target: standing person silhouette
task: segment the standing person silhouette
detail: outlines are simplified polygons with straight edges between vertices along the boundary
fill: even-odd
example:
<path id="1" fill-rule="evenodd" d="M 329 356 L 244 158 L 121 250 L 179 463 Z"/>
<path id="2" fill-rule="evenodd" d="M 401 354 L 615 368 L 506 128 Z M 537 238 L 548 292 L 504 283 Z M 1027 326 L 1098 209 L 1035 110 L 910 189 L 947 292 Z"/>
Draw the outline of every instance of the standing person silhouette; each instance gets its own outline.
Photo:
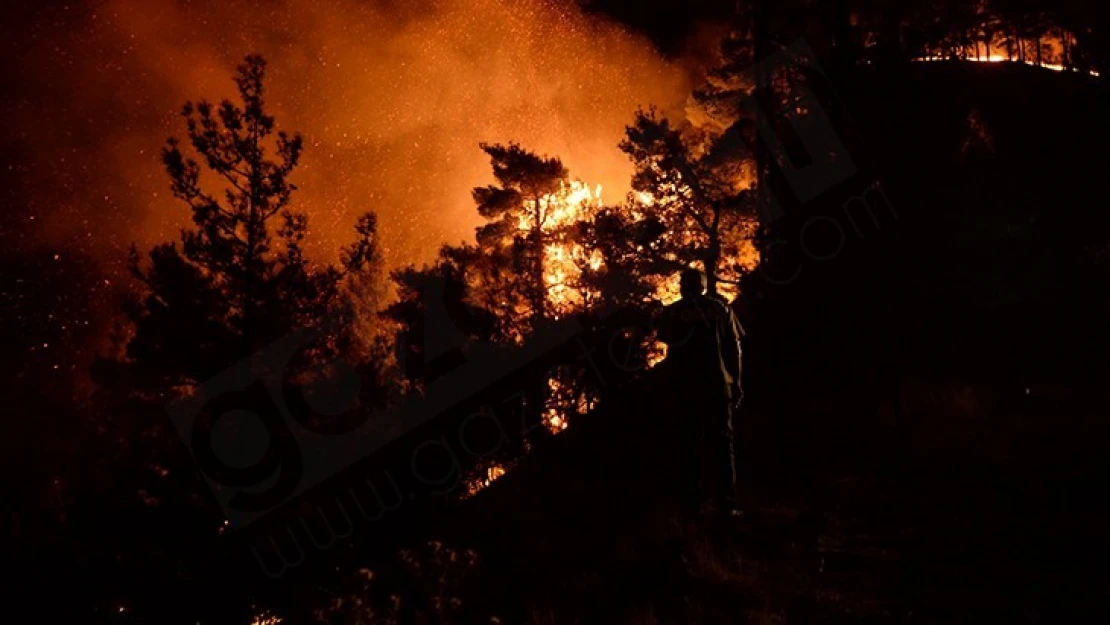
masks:
<path id="1" fill-rule="evenodd" d="M 684 511 L 688 514 L 697 512 L 705 500 L 705 482 L 710 480 L 717 509 L 727 516 L 738 517 L 743 516 L 737 505 L 733 442 L 732 409 L 742 399 L 740 338 L 743 332 L 732 310 L 719 298 L 706 295 L 706 275 L 697 269 L 687 269 L 680 276 L 681 299 L 662 310 L 657 321 L 657 337 L 667 345 L 666 368 L 673 383 L 673 392 L 680 408 L 683 454 L 682 471 Z M 712 471 L 702 470 L 705 464 L 711 465 Z"/>

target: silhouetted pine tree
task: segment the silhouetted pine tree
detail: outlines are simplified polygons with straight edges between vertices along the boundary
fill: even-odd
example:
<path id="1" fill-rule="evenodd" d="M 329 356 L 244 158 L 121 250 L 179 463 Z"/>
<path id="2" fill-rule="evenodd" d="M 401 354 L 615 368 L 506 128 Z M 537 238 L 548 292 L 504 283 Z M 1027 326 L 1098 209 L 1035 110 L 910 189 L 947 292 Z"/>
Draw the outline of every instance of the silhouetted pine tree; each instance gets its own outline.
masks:
<path id="1" fill-rule="evenodd" d="M 576 260 L 578 289 L 589 296 L 583 311 L 594 309 L 599 305 L 640 308 L 654 300 L 656 277 L 666 274 L 673 266 L 668 262 L 660 262 L 659 256 L 646 251 L 656 244 L 663 231 L 662 223 L 650 217 L 637 219 L 634 206 L 627 205 L 602 207 L 572 224 L 556 232 L 561 244 L 581 246 L 582 252 Z"/>
<path id="2" fill-rule="evenodd" d="M 334 353 L 349 351 L 356 339 L 343 330 L 352 322 L 358 307 L 346 291 L 350 281 L 368 281 L 366 275 L 381 271 L 376 216 L 369 212 L 358 219 L 354 242 L 342 251 L 340 266 L 316 266 L 306 258 L 303 247 L 308 230 L 308 216 L 289 206 L 296 187 L 289 179 L 299 161 L 303 147 L 302 136 L 275 130 L 275 119 L 265 112 L 263 82 L 266 64 L 260 56 L 248 56 L 235 77 L 241 102 L 188 102 L 183 109 L 188 141 L 200 160 L 185 155 L 179 140 L 171 138 L 162 154 L 174 195 L 189 207 L 195 228 L 183 230 L 180 244 L 162 243 L 152 250 L 145 268 L 137 250 L 132 249 L 131 271 L 147 287 L 145 297 L 128 311 L 136 329 L 125 350 L 142 388 L 164 392 L 173 387 L 194 384 L 274 340 L 300 327 L 327 327 L 332 334 L 325 348 Z M 223 183 L 222 193 L 209 191 L 210 180 Z"/>
<path id="3" fill-rule="evenodd" d="M 737 261 L 740 257 L 740 248 L 753 226 L 754 205 L 742 169 L 733 158 L 719 159 L 714 151 L 715 137 L 706 137 L 695 143 L 689 140 L 665 118 L 651 110 L 639 112 L 620 147 L 631 159 L 635 168 L 632 184 L 634 190 L 642 194 L 632 209 L 650 223 L 656 224 L 659 234 L 656 241 L 639 251 L 654 260 L 655 270 L 667 275 L 693 264 L 699 264 L 709 277 L 709 291 L 714 293 L 720 280 L 737 281 L 742 270 Z"/>
<path id="4" fill-rule="evenodd" d="M 498 321 L 494 312 L 476 305 L 472 300 L 472 291 L 468 284 L 467 270 L 477 264 L 478 250 L 473 246 L 443 246 L 435 263 L 420 269 L 411 266 L 392 272 L 391 277 L 397 288 L 397 300 L 382 313 L 396 325 L 396 349 L 400 371 L 411 387 L 419 388 L 461 363 L 461 351 L 473 340 L 494 340 Z"/>
<path id="5" fill-rule="evenodd" d="M 555 193 L 568 182 L 569 172 L 558 159 L 534 154 L 511 142 L 508 146 L 482 143 L 481 148 L 489 155 L 497 185 L 474 188 L 473 194 L 479 213 L 488 222 L 477 230 L 477 239 L 480 252 L 472 269 L 472 289 L 488 310 L 503 312 L 502 326 L 506 334 L 514 338 L 523 338 L 536 323 L 548 315 L 544 257 L 552 216 L 547 196 Z"/>
<path id="6" fill-rule="evenodd" d="M 459 364 L 459 350 L 472 340 L 509 344 L 526 343 L 540 322 L 587 309 L 598 301 L 606 271 L 589 262 L 590 254 L 619 237 L 609 221 L 597 222 L 585 217 L 576 223 L 567 212 L 570 183 L 568 171 L 557 158 L 540 156 L 512 143 L 505 145 L 480 145 L 490 157 L 496 184 L 472 190 L 478 211 L 487 222 L 476 229 L 476 245 L 445 246 L 434 264 L 419 270 L 411 267 L 392 274 L 399 291 L 399 301 L 385 313 L 401 327 L 396 341 L 407 381 L 418 387 Z M 549 380 L 539 375 L 525 384 L 522 408 L 527 431 L 541 423 L 543 410 L 551 398 Z M 552 285 L 548 271 L 548 249 L 553 246 L 586 251 L 569 260 L 568 275 L 561 283 Z M 568 395 L 572 389 L 568 382 L 560 388 Z M 566 295 L 570 302 L 558 298 L 556 290 Z"/>
<path id="7" fill-rule="evenodd" d="M 113 582 L 140 586 L 148 579 L 172 579 L 186 587 L 191 579 L 217 580 L 227 571 L 210 568 L 195 556 L 199 544 L 206 544 L 222 522 L 220 511 L 208 501 L 207 489 L 165 413 L 167 403 L 276 339 L 302 328 L 322 328 L 324 337 L 312 345 L 281 375 L 283 384 L 307 388 L 331 371 L 324 366 L 316 377 L 306 376 L 327 358 L 340 357 L 354 364 L 360 379 L 360 407 L 384 401 L 382 340 L 368 322 L 375 319 L 382 295 L 381 256 L 375 215 L 367 212 L 357 220 L 352 243 L 341 251 L 338 266 L 320 265 L 305 258 L 308 217 L 290 206 L 295 186 L 289 178 L 300 160 L 302 137 L 275 131 L 275 120 L 265 112 L 263 82 L 266 64 L 260 56 L 249 56 L 236 73 L 240 102 L 190 103 L 184 107 L 188 142 L 197 157 L 186 156 L 182 144 L 171 138 L 162 155 L 173 192 L 191 211 L 193 227 L 182 231 L 180 243 L 168 242 L 153 247 L 146 261 L 133 247 L 130 266 L 143 292 L 126 307 L 119 353 L 99 359 L 91 372 L 99 387 L 94 398 L 100 413 L 90 420 L 99 436 L 83 443 L 99 464 L 86 470 L 98 483 L 86 490 L 92 503 L 81 506 L 84 523 L 95 530 L 97 539 L 116 546 Z M 322 431 L 349 415 L 311 417 L 304 425 Z M 152 552 L 147 545 L 156 536 L 174 535 L 173 547 Z"/>

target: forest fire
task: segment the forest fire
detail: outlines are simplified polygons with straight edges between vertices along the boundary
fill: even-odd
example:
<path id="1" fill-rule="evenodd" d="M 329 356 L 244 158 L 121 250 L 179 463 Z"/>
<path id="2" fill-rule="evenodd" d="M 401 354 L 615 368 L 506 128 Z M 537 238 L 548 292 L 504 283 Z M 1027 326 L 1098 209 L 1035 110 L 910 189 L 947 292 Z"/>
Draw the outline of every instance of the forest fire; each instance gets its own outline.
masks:
<path id="1" fill-rule="evenodd" d="M 204 1 L 187 5 L 110 0 L 87 12 L 70 11 L 60 23 L 56 46 L 27 55 L 37 70 L 18 77 L 32 84 L 40 99 L 14 109 L 6 120 L 31 149 L 22 182 L 37 193 L 24 209 L 47 240 L 72 245 L 113 267 L 133 242 L 143 249 L 172 237 L 187 221 L 167 192 L 157 153 L 163 138 L 178 133 L 180 103 L 202 94 L 215 100 L 230 94 L 227 75 L 246 52 L 259 52 L 271 62 L 270 102 L 281 127 L 306 133 L 305 161 L 297 173 L 297 206 L 311 214 L 313 232 L 307 251 L 315 260 L 334 260 L 334 249 L 350 240 L 349 226 L 362 210 L 378 211 L 390 268 L 428 260 L 443 243 L 470 237 L 477 222 L 468 191 L 486 176 L 477 143 L 512 140 L 561 157 L 577 173 L 619 195 L 628 189 L 629 165 L 615 147 L 633 110 L 648 103 L 679 112 L 692 79 L 691 68 L 662 58 L 646 39 L 619 25 L 586 15 L 572 4 L 532 0 L 446 0 L 429 3 L 336 2 L 323 7 L 305 0 L 279 2 L 265 12 L 244 11 L 237 3 Z M 49 120 L 41 117 L 46 105 L 53 111 Z"/>
<path id="2" fill-rule="evenodd" d="M 1015 59 L 1008 55 L 992 50 L 991 55 L 958 58 L 962 61 L 978 63 L 1019 63 L 1051 70 L 1059 72 L 1069 71 L 1074 72 L 1080 71 L 1075 68 L 1069 68 L 1059 63 L 1028 61 L 1030 60 L 1022 61 Z M 941 62 L 951 60 L 951 57 L 931 55 L 922 57 L 918 60 L 924 62 Z M 1091 76 L 1100 77 L 1100 73 L 1096 70 L 1087 70 Z"/>
<path id="3" fill-rule="evenodd" d="M 1108 523 L 1091 494 L 1107 488 L 1109 305 L 1110 223 L 1101 205 L 1108 90 L 1098 77 L 1110 67 L 1110 3 L 1087 0 L 926 0 L 922 2 L 716 0 L 67 0 L 0 4 L 7 57 L 0 106 L 0 311 L 3 317 L 7 558 L 24 594 L 58 599 L 12 602 L 13 622 L 286 624 L 872 622 L 1092 622 L 1105 611 L 1100 573 Z"/>
<path id="4" fill-rule="evenodd" d="M 956 59 L 967 62 L 986 63 L 1016 63 L 1039 67 L 1059 72 L 1079 72 L 1084 71 L 1092 76 L 1099 77 L 1100 73 L 1093 69 L 1082 70 L 1072 61 L 1070 51 L 1076 47 L 1075 35 L 1061 28 L 1056 28 L 1051 32 L 1034 39 L 984 37 L 981 32 L 979 38 L 968 43 L 943 43 L 932 48 L 917 60 L 925 62 L 936 62 Z"/>
<path id="5" fill-rule="evenodd" d="M 588 252 L 582 245 L 560 241 L 558 236 L 561 229 L 568 228 L 590 217 L 592 212 L 602 207 L 601 184 L 591 187 L 578 179 L 560 185 L 559 191 L 548 195 L 540 200 L 541 227 L 548 242 L 544 247 L 543 263 L 547 298 L 555 317 L 584 309 L 598 293 L 581 286 L 580 278 L 584 268 L 599 269 L 603 262 L 599 251 Z M 519 219 L 519 231 L 526 236 L 534 226 L 523 213 Z"/>

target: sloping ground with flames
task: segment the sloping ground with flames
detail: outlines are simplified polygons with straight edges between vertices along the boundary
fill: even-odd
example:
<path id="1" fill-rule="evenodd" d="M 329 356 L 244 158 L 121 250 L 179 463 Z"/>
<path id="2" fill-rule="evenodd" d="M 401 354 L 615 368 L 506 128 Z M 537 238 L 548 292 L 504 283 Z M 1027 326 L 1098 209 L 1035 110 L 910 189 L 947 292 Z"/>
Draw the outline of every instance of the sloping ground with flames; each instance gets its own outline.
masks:
<path id="1" fill-rule="evenodd" d="M 1070 201 L 1089 191 L 1092 167 L 1079 148 L 1096 138 L 1029 129 L 1011 105 L 1032 80 L 1039 94 L 1022 105 L 1054 116 L 1070 110 L 1090 121 L 1102 99 L 1078 78 L 1015 67 L 929 67 L 895 79 L 897 101 L 860 118 L 877 151 L 898 147 L 899 170 L 893 186 L 902 221 L 867 241 L 863 256 L 812 269 L 834 288 L 851 288 L 871 317 L 852 316 L 821 332 L 892 341 L 908 350 L 897 366 L 841 354 L 834 361 L 862 381 L 858 390 L 837 379 L 839 395 L 775 382 L 789 398 L 762 384 L 741 416 L 741 464 L 750 517 L 740 525 L 707 520 L 686 526 L 675 522 L 674 431 L 686 416 L 662 369 L 649 370 L 610 390 L 607 400 L 436 523 L 427 534 L 445 545 L 473 548 L 479 555 L 484 584 L 469 601 L 492 606 L 503 622 L 857 622 L 896 623 L 912 618 L 932 623 L 1095 614 L 1093 560 L 1042 559 L 1055 548 L 1085 549 L 1105 541 L 1084 524 L 1096 518 L 1080 498 L 1067 507 L 1076 520 L 1060 535 L 1052 493 L 1078 493 L 1091 486 L 1089 475 L 1044 471 L 1068 457 L 1097 463 L 1094 441 L 1106 431 L 1079 407 L 1091 389 L 1078 377 L 1064 381 L 1064 404 L 1045 395 L 1044 350 L 1074 329 L 1050 322 L 1041 300 L 1065 297 L 1057 278 L 1030 265 L 1016 274 L 996 263 L 1021 251 L 1010 246 L 1014 236 L 1026 238 L 1042 263 L 1062 263 L 1073 251 L 1062 234 L 1084 213 Z M 967 327 L 1021 325 L 1035 316 L 1050 336 L 1028 338 L 1021 352 L 994 353 L 998 346 L 989 335 L 969 336 L 950 320 L 956 311 Z M 966 379 L 963 364 L 947 356 L 954 345 L 972 362 L 1005 361 L 1028 385 L 1016 390 L 1011 379 Z M 1021 176 L 1020 188 L 993 200 L 976 195 L 977 176 Z M 807 301 L 796 293 L 769 292 L 758 333 L 771 333 L 783 306 Z M 900 281 L 860 288 L 861 267 L 892 266 Z M 1024 174 L 1040 158 L 1056 158 L 1050 168 L 1072 169 L 1078 176 L 1054 175 L 1044 181 Z M 753 349 L 747 367 L 782 373 L 765 344 Z M 993 280 L 996 289 L 955 293 L 949 286 L 959 275 L 965 281 Z M 878 372 L 900 370 L 892 413 Z M 788 323 L 825 315 L 817 302 L 808 302 Z M 1040 450 L 1037 443 L 1052 432 L 1067 439 L 1060 450 Z M 1021 146 L 1000 157 L 980 139 L 989 134 L 995 142 Z M 903 114 L 923 123 L 883 136 Z M 982 222 L 976 231 L 950 229 L 955 218 Z M 1052 195 L 1066 200 L 1053 211 L 1039 211 L 1041 201 Z M 803 367 L 818 345 L 807 344 L 793 364 Z M 1040 152 L 1047 141 L 1069 146 L 1054 156 Z M 838 454 L 852 459 L 854 470 L 826 462 Z M 1077 236 L 1084 236 L 1101 218 L 1088 214 Z M 1085 316 L 1071 321 L 1089 333 L 1098 323 Z M 1034 229 L 1052 236 L 1038 237 L 1025 217 L 1034 212 L 1043 216 Z M 892 309 L 903 323 L 876 325 Z M 1088 434 L 1060 434 L 1061 422 Z M 946 257 L 925 256 L 927 249 L 945 249 Z M 878 457 L 882 472 L 862 468 Z M 805 402 L 811 392 L 825 405 Z M 808 282 L 794 289 L 817 289 Z"/>
<path id="2" fill-rule="evenodd" d="M 1049 69 L 1054 71 L 1084 73 L 1097 77 L 1101 74 L 1096 70 L 1079 68 L 1072 58 L 1071 52 L 1076 46 L 1076 36 L 1062 27 L 1050 29 L 1048 34 L 1039 38 L 1026 40 L 1000 37 L 988 44 L 982 30 L 977 32 L 978 37 L 968 42 L 968 38 L 964 36 L 963 41 L 944 41 L 936 45 L 926 54 L 917 60 L 924 61 L 960 60 L 965 62 L 992 63 L 1012 62 Z"/>
<path id="3" fill-rule="evenodd" d="M 477 488 L 459 489 L 393 500 L 370 521 L 332 527 L 332 542 L 299 537 L 300 553 L 282 542 L 291 563 L 279 580 L 261 574 L 251 550 L 227 548 L 254 532 L 222 532 L 220 543 L 200 542 L 185 580 L 172 564 L 164 575 L 144 575 L 143 596 L 202 622 L 244 623 L 248 602 L 258 625 L 310 622 L 357 623 L 438 622 L 475 623 L 831 623 L 1093 622 L 1104 573 L 1105 520 L 1090 493 L 1105 492 L 1107 421 L 1089 406 L 1107 406 L 1105 292 L 1090 285 L 1106 284 L 1106 215 L 1087 201 L 1100 195 L 1105 161 L 1090 157 L 1108 140 L 1105 90 L 1084 77 L 1021 66 L 923 63 L 844 96 L 884 173 L 899 221 L 848 247 L 838 259 L 811 264 L 789 289 L 749 283 L 759 304 L 744 353 L 749 399 L 738 420 L 740 477 L 749 517 L 742 523 L 675 523 L 674 432 L 686 415 L 660 367 L 612 380 L 599 405 L 575 405 L 576 415 L 527 450 L 515 446 L 492 466 L 465 466 Z M 324 485 L 279 511 L 278 538 L 320 522 L 319 500 L 334 502 L 337 491 Z M 474 404 L 433 420 L 414 444 L 434 439 L 469 416 Z M 143 518 L 111 520 L 152 543 L 165 538 Z M 484 399 L 500 401 L 522 381 L 510 379 Z M 546 361 L 513 368 L 525 377 L 544 375 Z M 134 604 L 113 606 L 111 619 L 142 615 Z M 570 187 L 591 207 L 599 196 L 596 187 Z M 1063 357 L 1066 345 L 1088 346 L 1088 359 Z M 572 336 L 563 355 L 582 356 Z M 391 458 L 412 471 L 404 452 Z"/>

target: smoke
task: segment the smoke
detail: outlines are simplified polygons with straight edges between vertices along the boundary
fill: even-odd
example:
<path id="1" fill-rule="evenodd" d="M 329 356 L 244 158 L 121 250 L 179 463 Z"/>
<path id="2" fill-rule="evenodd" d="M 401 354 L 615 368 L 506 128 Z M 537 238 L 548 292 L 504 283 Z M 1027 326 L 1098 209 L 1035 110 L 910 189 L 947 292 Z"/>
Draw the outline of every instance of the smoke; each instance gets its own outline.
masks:
<path id="1" fill-rule="evenodd" d="M 142 248 L 174 238 L 188 222 L 188 212 L 170 196 L 158 154 L 167 136 L 184 134 L 178 112 L 184 101 L 233 96 L 232 72 L 246 54 L 259 51 L 270 61 L 268 99 L 280 129 L 302 131 L 307 147 L 297 182 L 296 206 L 308 212 L 315 255 L 328 261 L 348 239 L 357 214 L 370 209 L 379 212 L 388 265 L 428 261 L 441 244 L 470 240 L 478 219 L 469 190 L 491 179 L 478 141 L 516 141 L 530 149 L 561 157 L 576 177 L 603 186 L 607 201 L 619 201 L 627 191 L 631 168 L 616 146 L 638 107 L 652 104 L 680 116 L 690 87 L 690 69 L 661 57 L 648 41 L 616 24 L 583 13 L 569 0 L 228 1 L 137 2 L 110 0 L 96 5 L 49 8 L 47 32 L 38 32 L 18 57 L 17 96 L 6 99 L 4 122 L 22 193 L 9 193 L 15 218 L 51 244 L 71 246 L 109 263 L 120 262 L 132 241 Z"/>

